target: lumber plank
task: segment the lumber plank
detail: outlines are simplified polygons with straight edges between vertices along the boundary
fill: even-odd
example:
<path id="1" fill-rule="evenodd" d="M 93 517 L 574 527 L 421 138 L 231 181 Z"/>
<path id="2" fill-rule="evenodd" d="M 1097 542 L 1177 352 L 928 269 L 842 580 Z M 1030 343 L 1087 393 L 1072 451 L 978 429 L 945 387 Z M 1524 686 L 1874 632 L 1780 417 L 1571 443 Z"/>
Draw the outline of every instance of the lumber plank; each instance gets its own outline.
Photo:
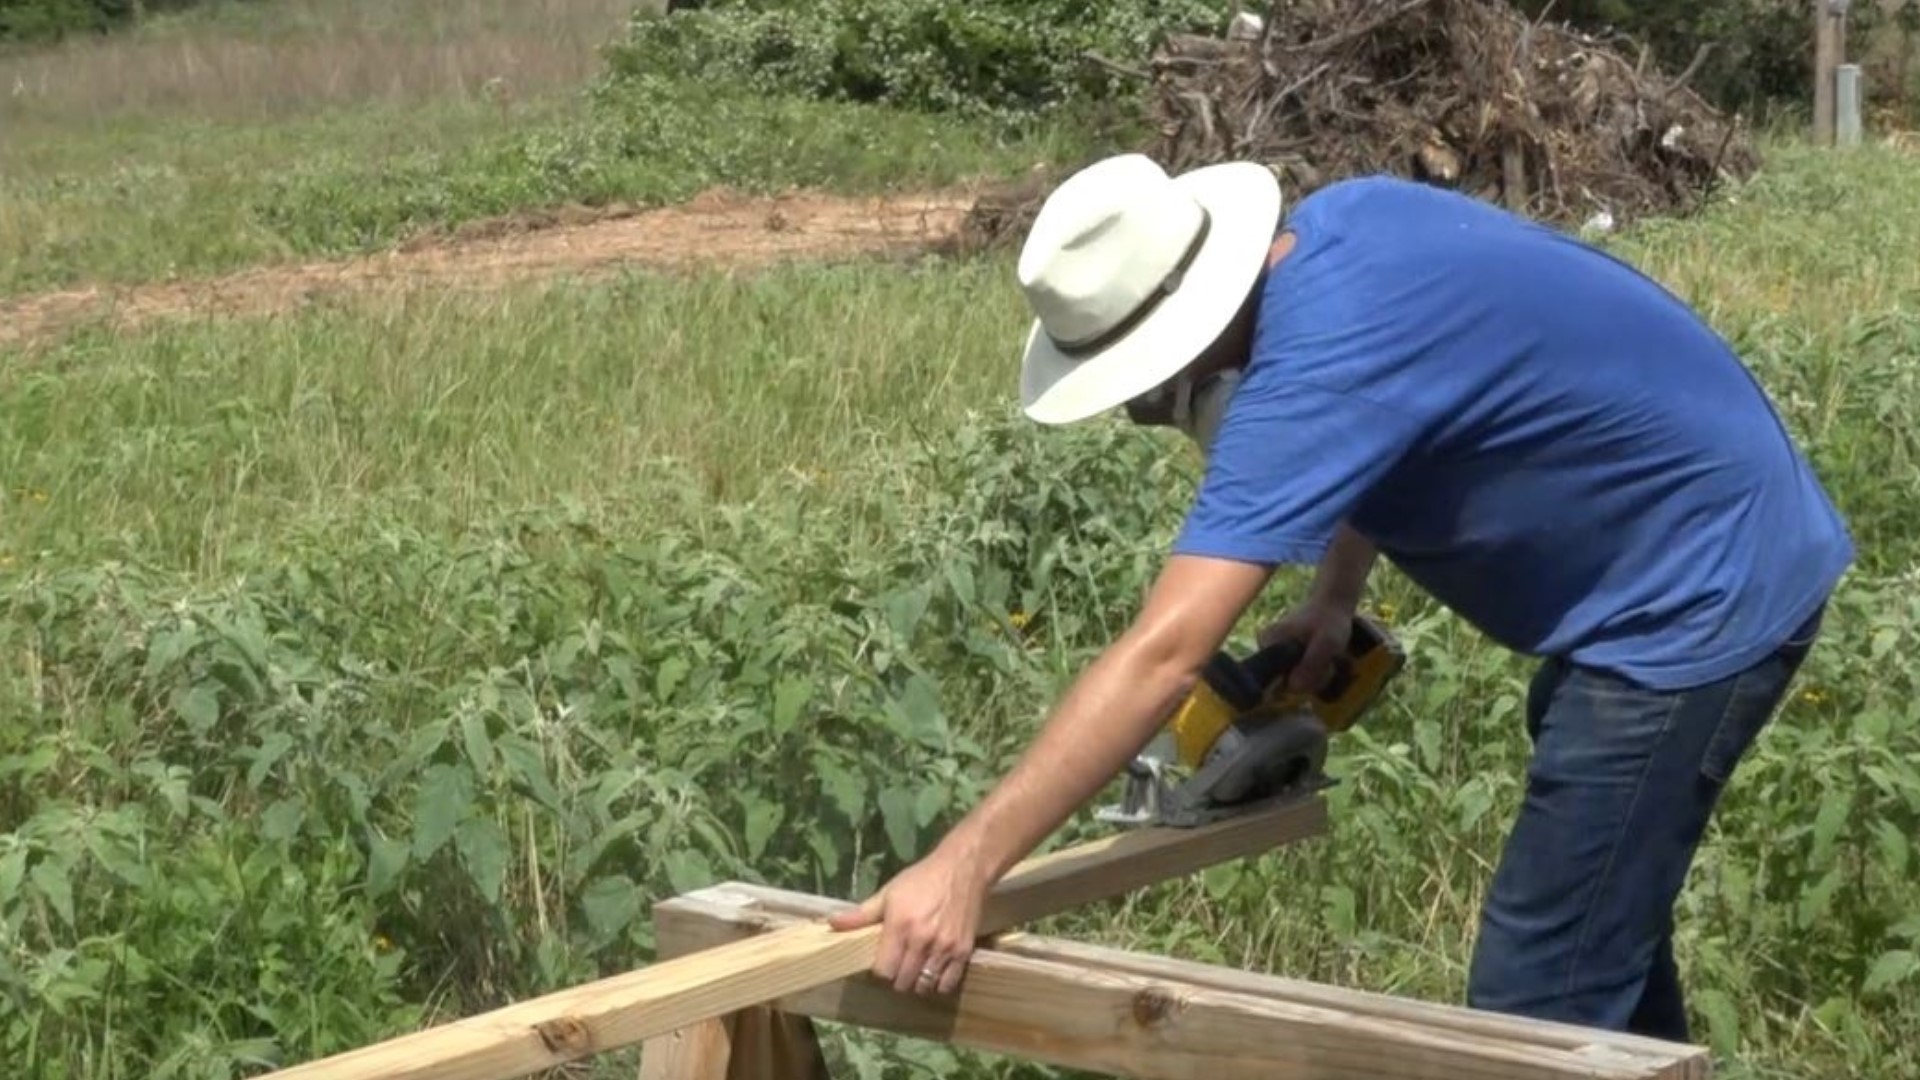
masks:
<path id="1" fill-rule="evenodd" d="M 1161 956 L 1105 948 L 1077 942 L 1026 935 L 1011 935 L 996 946 L 1009 954 L 1089 966 L 1148 977 L 1180 978 L 1208 988 L 1255 993 L 1297 1003 L 1424 1026 L 1431 1029 L 1500 1039 L 1548 1049 L 1574 1050 L 1591 1055 L 1626 1056 L 1657 1062 L 1708 1056 L 1705 1048 L 1569 1024 L 1539 1020 L 1215 966 L 1202 966 Z M 1705 1080 L 1692 1073 L 1675 1073 L 1686 1080 Z"/>
<path id="2" fill-rule="evenodd" d="M 1184 977 L 1175 969 L 1151 976 L 988 949 L 976 953 L 959 994 L 944 997 L 901 994 L 867 975 L 787 995 L 773 1003 L 779 1009 L 1058 1065 L 1147 1080 L 1675 1080 L 1688 1074 L 1676 1054 L 1654 1059 L 1601 1046 L 1561 1049 L 1299 1003 L 1261 993 L 1255 976 L 1240 990 L 1221 990 Z M 750 894 L 711 890 L 662 905 L 663 924 L 681 948 L 777 927 L 795 917 L 753 909 Z M 1197 974 L 1218 969 L 1185 965 Z"/>
<path id="3" fill-rule="evenodd" d="M 959 999 L 936 1024 L 918 999 L 893 993 L 873 980 L 857 980 L 780 999 L 775 1006 L 814 1016 L 934 1037 L 947 1037 L 998 1052 L 1029 1052 L 1029 1048 L 1008 1043 L 991 1025 L 1004 1014 L 1016 1019 L 1021 1012 L 1004 1002 L 1007 960 L 1033 961 L 1045 965 L 1052 981 L 1023 987 L 1039 1003 L 1057 1002 L 1077 989 L 1063 973 L 1110 976 L 1178 990 L 1183 995 L 1227 994 L 1305 1010 L 1310 1017 L 1341 1016 L 1338 1026 L 1354 1038 L 1378 1043 L 1384 1054 L 1452 1055 L 1451 1069 L 1463 1077 L 1629 1076 L 1677 1080 L 1704 1080 L 1711 1075 L 1711 1056 L 1705 1048 L 1571 1025 L 1539 1021 L 1022 934 L 1001 937 L 975 955 Z M 774 931 L 796 918 L 819 918 L 844 906 L 841 901 L 735 883 L 658 904 L 655 915 L 662 951 L 694 951 L 736 939 L 738 935 Z M 1411 1076 L 1397 1065 L 1369 1059 L 1351 1065 L 1355 1075 Z M 1340 1071 L 1286 1071 L 1285 1063 L 1255 1058 L 1273 1077 L 1350 1075 Z M 1252 1010 L 1247 1022 L 1299 1023 L 1299 1016 L 1265 1017 Z M 1265 1033 L 1265 1040 L 1286 1042 L 1299 1036 L 1285 1026 Z M 1054 1063 L 1083 1068 L 1106 1067 L 1105 1063 L 1076 1057 Z M 1091 998 L 1074 1002 L 1073 1009 L 1097 1008 Z"/>
<path id="4" fill-rule="evenodd" d="M 838 933 L 820 922 L 797 922 L 771 934 L 756 936 L 269 1074 L 279 1080 L 510 1080 L 601 1052 L 637 1043 L 870 969 L 877 955 L 880 927 Z M 1003 877 L 988 897 L 980 930 L 984 935 L 1326 831 L 1326 801 L 1317 795 L 1239 819 L 1191 830 L 1147 829 L 1125 832 L 1025 861 Z"/>

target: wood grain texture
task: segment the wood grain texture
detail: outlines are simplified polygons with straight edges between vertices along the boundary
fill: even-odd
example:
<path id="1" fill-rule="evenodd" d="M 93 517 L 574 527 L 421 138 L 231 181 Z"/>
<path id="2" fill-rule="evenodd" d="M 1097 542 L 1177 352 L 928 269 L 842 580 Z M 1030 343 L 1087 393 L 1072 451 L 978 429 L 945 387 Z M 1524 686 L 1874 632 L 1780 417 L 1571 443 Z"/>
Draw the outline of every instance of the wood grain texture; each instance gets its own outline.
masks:
<path id="1" fill-rule="evenodd" d="M 728 1073 L 731 1061 L 735 1025 L 740 1014 L 704 1021 L 647 1041 L 644 1045 L 638 1080 L 729 1080 Z"/>
<path id="2" fill-rule="evenodd" d="M 1223 1080 L 1244 1076 L 1289 1080 L 1330 1080 L 1343 1077 L 1418 1078 L 1449 1076 L 1485 1080 L 1584 1077 L 1708 1080 L 1711 1058 L 1702 1048 L 1559 1024 L 1552 1024 L 1026 935 L 1009 935 L 976 954 L 960 994 L 943 1000 L 900 995 L 868 977 L 816 988 L 776 1001 L 776 1008 L 1129 1077 Z M 837 910 L 841 902 L 750 886 L 724 886 L 664 903 L 655 910 L 663 949 L 696 950 Z"/>
<path id="3" fill-rule="evenodd" d="M 600 1052 L 638 1043 L 870 969 L 876 957 L 880 927 L 837 933 L 821 923 L 803 922 L 675 959 L 271 1074 L 281 1080 L 509 1080 Z M 1007 874 L 989 896 L 980 932 L 987 934 L 1323 832 L 1327 824 L 1324 799 L 1315 797 L 1243 818 L 1193 830 L 1150 829 L 1126 832 L 1026 861 Z"/>
<path id="4" fill-rule="evenodd" d="M 757 1006 L 645 1041 L 638 1080 L 830 1080 L 828 1067 L 810 1018 Z"/>

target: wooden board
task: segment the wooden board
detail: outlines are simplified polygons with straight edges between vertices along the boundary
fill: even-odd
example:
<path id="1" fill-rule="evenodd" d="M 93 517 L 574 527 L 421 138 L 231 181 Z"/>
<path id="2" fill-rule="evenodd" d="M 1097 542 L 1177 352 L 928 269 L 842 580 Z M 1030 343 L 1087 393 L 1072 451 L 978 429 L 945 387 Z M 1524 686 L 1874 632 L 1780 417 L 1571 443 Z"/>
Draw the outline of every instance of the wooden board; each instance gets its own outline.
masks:
<path id="1" fill-rule="evenodd" d="M 509 1080 L 600 1052 L 640 1042 L 871 969 L 877 953 L 879 926 L 841 933 L 818 922 L 796 922 L 772 934 L 753 937 L 271 1074 L 284 1080 Z M 991 933 L 1326 831 L 1326 802 L 1318 796 L 1239 819 L 1193 830 L 1152 829 L 1126 832 L 1023 862 L 1001 880 L 989 896 L 980 932 Z"/>
<path id="2" fill-rule="evenodd" d="M 796 1014 L 757 1006 L 646 1041 L 638 1080 L 831 1080 L 825 1057 L 810 1019 Z"/>
<path id="3" fill-rule="evenodd" d="M 704 1021 L 654 1039 L 646 1043 L 638 1080 L 729 1080 L 737 1019 L 737 1015 Z"/>
<path id="4" fill-rule="evenodd" d="M 1707 1080 L 1712 1059 L 1704 1048 L 1399 998 L 1027 935 L 1010 935 L 975 955 L 960 995 L 950 1000 L 899 994 L 865 976 L 783 997 L 775 1007 L 813 1016 L 1026 1056 L 1058 1065 L 1160 1080 L 1262 1078 L 1274 1080 L 1458 1077 L 1468 1080 L 1528 1080 L 1569 1077 Z M 837 911 L 840 901 L 733 884 L 660 904 L 655 913 L 663 951 L 697 950 Z"/>

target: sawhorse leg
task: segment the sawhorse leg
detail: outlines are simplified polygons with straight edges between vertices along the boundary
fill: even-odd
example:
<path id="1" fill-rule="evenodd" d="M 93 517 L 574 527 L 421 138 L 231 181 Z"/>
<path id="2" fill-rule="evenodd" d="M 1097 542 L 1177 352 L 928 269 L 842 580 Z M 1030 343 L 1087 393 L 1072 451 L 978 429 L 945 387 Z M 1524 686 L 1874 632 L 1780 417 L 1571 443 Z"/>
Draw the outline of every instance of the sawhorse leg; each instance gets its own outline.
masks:
<path id="1" fill-rule="evenodd" d="M 639 1080 L 831 1080 L 811 1019 L 766 1008 L 753 1008 L 687 1028 L 643 1044 Z"/>

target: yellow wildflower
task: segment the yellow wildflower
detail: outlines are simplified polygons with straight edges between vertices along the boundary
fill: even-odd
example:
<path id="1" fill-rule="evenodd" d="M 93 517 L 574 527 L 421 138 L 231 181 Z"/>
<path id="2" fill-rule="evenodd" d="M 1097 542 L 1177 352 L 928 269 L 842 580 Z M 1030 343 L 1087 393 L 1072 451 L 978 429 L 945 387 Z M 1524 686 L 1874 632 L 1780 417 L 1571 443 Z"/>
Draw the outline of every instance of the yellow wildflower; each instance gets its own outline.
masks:
<path id="1" fill-rule="evenodd" d="M 1016 630 L 1023 630 L 1031 623 L 1031 616 L 1025 612 L 1020 610 L 1016 610 L 1010 613 L 1009 618 L 1010 623 Z"/>
<path id="2" fill-rule="evenodd" d="M 1801 699 L 1809 704 L 1819 704 L 1825 701 L 1826 697 L 1823 691 L 1816 688 L 1810 687 L 1802 691 Z"/>

